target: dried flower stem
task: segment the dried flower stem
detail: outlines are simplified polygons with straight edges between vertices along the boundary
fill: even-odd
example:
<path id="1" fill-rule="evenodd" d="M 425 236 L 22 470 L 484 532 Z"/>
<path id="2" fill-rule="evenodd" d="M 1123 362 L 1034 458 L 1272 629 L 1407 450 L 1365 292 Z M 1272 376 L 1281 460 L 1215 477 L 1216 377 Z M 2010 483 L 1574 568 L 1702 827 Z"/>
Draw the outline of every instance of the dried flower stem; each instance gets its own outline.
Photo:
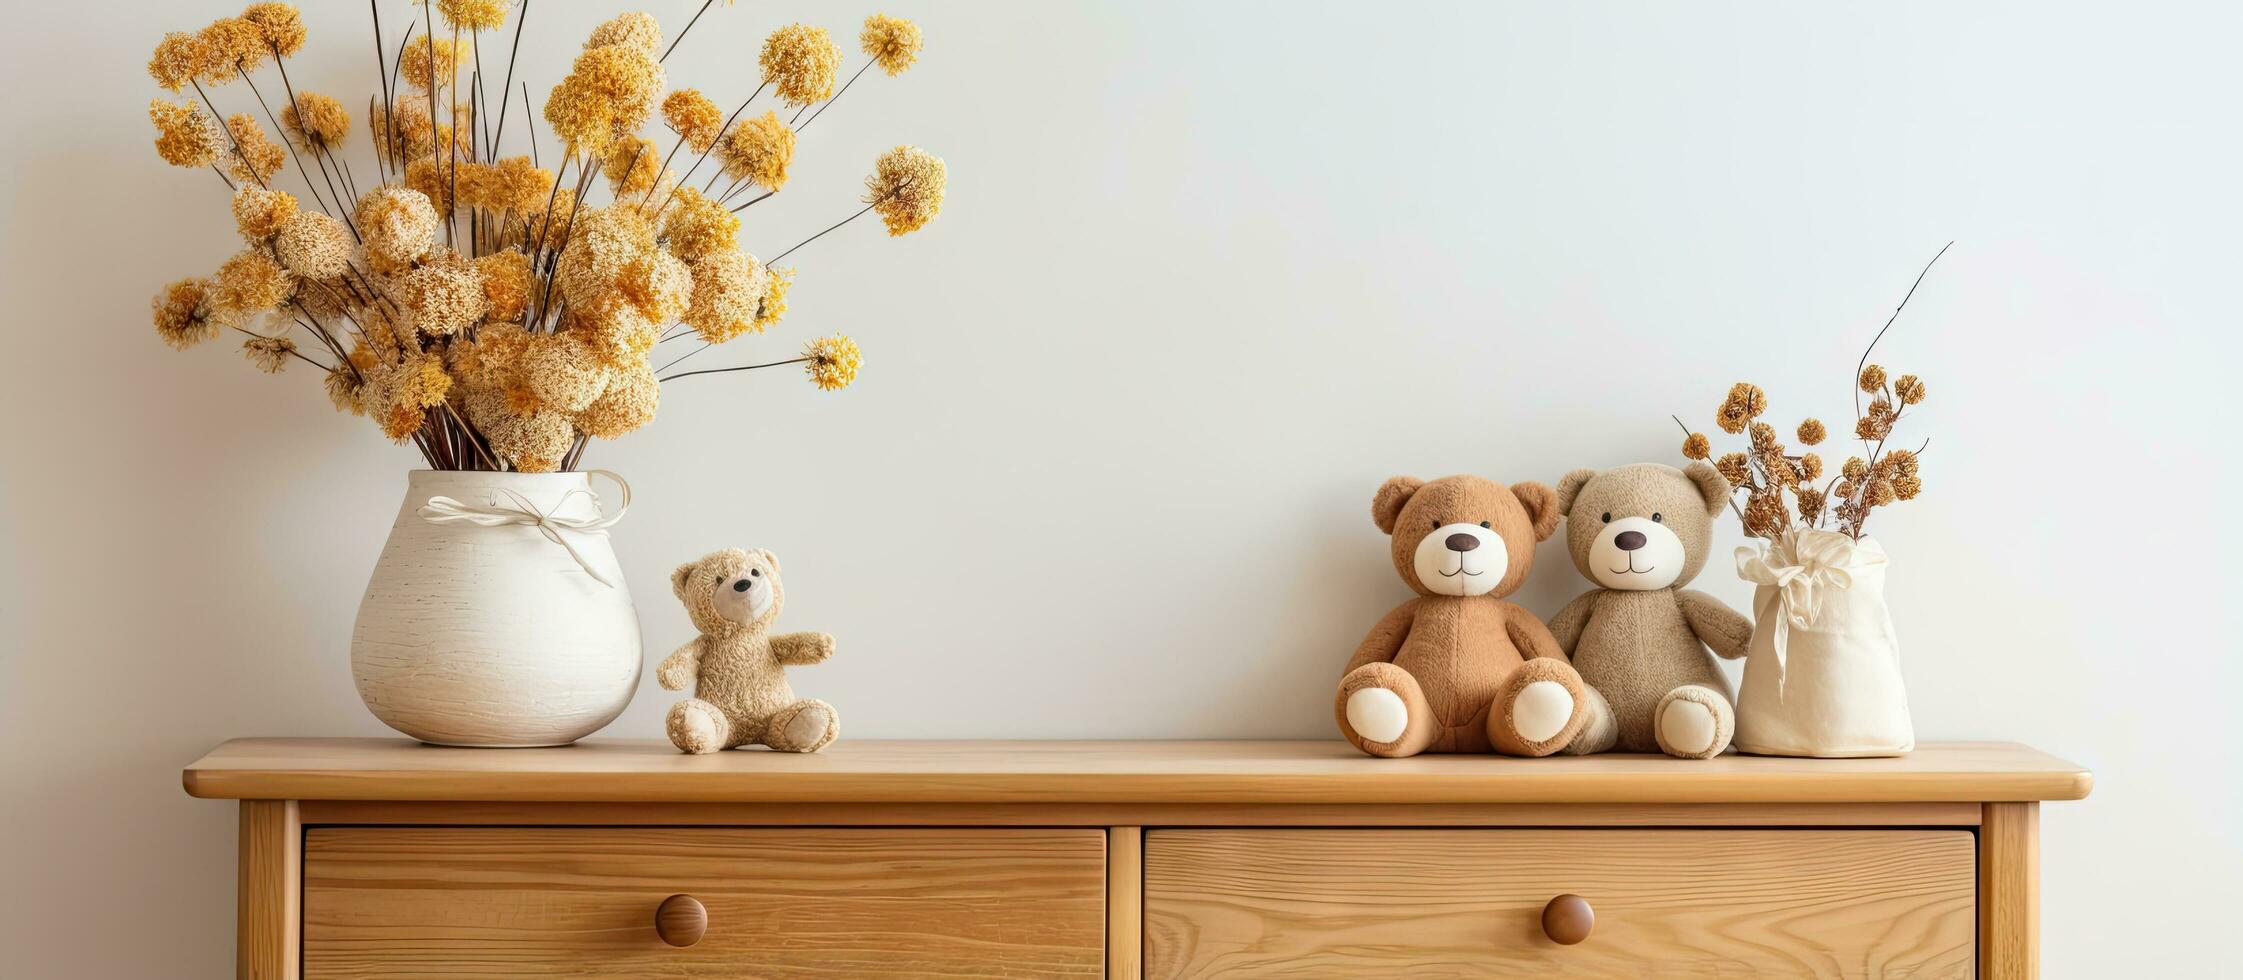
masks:
<path id="1" fill-rule="evenodd" d="M 763 200 L 768 198 L 777 193 L 777 190 L 770 190 L 736 207 L 730 209 L 732 213 L 737 213 L 746 209 Z"/>
<path id="2" fill-rule="evenodd" d="M 391 163 L 391 171 L 401 176 L 408 161 L 407 155 L 401 143 L 396 121 L 395 91 L 403 57 L 413 29 L 419 23 L 415 20 L 410 22 L 391 65 L 389 82 L 390 100 L 385 107 L 385 127 L 389 132 L 388 152 L 396 157 Z M 433 125 L 435 101 L 430 98 L 430 111 Z"/>
<path id="3" fill-rule="evenodd" d="M 507 71 L 502 88 L 502 99 L 496 128 L 487 151 L 487 156 L 496 161 L 506 121 L 506 111 L 512 88 L 514 69 L 518 57 L 522 28 L 530 0 L 522 0 L 521 6 L 515 17 L 516 30 L 509 55 Z M 525 114 L 528 119 L 529 98 L 525 81 Z M 535 148 L 534 127 L 530 133 L 533 155 Z"/>
<path id="4" fill-rule="evenodd" d="M 1857 367 L 1849 384 L 1855 392 L 1857 422 L 1861 416 L 1860 387 L 1853 379 L 1858 379 L 1867 365 L 1869 357 L 1877 344 L 1894 323 L 1932 267 L 1954 243 L 1952 240 L 1939 250 L 1920 272 L 1886 323 L 1874 336 L 1857 363 Z"/>
<path id="5" fill-rule="evenodd" d="M 794 127 L 794 122 L 791 118 L 788 125 L 794 128 L 798 135 L 817 119 L 826 109 L 844 95 L 854 84 L 875 62 L 868 59 L 839 91 L 819 105 L 814 113 L 798 127 Z M 807 106 L 797 111 L 794 118 L 799 119 Z"/>
<path id="6" fill-rule="evenodd" d="M 804 363 L 811 360 L 811 357 L 805 356 L 791 359 L 757 364 L 714 369 L 704 369 L 656 378 L 661 382 L 699 375 L 737 372 Z"/>
<path id="7" fill-rule="evenodd" d="M 863 209 L 817 233 L 781 253 L 765 263 L 767 267 L 775 264 L 800 248 L 847 224 L 885 202 L 888 198 L 884 197 L 866 205 Z"/>
<path id="8" fill-rule="evenodd" d="M 526 81 L 521 84 L 525 97 L 524 107 L 525 115 L 525 124 L 529 129 L 529 140 L 533 167 L 541 167 L 541 163 L 534 128 L 534 118 L 531 111 L 528 87 Z"/>
<path id="9" fill-rule="evenodd" d="M 380 98 L 386 114 L 393 101 L 390 85 L 392 77 L 389 67 L 384 63 L 384 51 L 378 5 L 379 0 L 369 0 L 370 10 L 373 26 L 373 40 L 377 61 L 377 82 L 380 88 Z M 386 171 L 381 162 L 382 153 L 376 148 L 378 174 L 386 178 Z M 369 114 L 371 119 L 374 96 L 370 95 Z M 394 144 L 394 130 L 391 126 L 391 139 Z M 354 192 L 354 203 L 357 198 Z"/>
<path id="10" fill-rule="evenodd" d="M 713 3 L 715 0 L 704 0 L 704 2 L 687 24 L 674 37 L 657 60 L 658 64 L 665 62 L 667 58 Z"/>

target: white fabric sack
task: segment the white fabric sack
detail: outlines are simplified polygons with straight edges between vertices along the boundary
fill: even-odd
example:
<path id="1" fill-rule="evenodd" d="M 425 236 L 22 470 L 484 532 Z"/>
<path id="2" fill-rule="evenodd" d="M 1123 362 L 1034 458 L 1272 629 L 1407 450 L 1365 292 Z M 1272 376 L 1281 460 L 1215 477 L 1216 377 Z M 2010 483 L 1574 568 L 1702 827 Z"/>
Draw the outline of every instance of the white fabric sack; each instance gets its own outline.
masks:
<path id="1" fill-rule="evenodd" d="M 1741 752 L 1764 755 L 1839 758 L 1905 755 L 1913 749 L 1913 732 L 1898 660 L 1897 638 L 1883 593 L 1888 558 L 1880 545 L 1830 530 L 1794 530 L 1761 549 L 1737 548 L 1738 575 L 1755 584 L 1755 628 L 1749 646 L 1737 710 L 1734 743 Z"/>

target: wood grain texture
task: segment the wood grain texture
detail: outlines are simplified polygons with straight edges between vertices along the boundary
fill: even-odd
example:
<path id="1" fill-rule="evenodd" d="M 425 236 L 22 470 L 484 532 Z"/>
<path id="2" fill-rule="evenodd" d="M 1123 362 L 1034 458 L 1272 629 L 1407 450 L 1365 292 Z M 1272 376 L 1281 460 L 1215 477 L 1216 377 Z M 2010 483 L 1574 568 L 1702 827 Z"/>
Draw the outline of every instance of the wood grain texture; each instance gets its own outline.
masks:
<path id="1" fill-rule="evenodd" d="M 1143 886 L 1143 829 L 1136 826 L 1116 826 L 1108 831 L 1107 892 L 1107 977 L 1111 980 L 1139 980 L 1143 976 L 1142 921 Z"/>
<path id="2" fill-rule="evenodd" d="M 608 825 L 737 826 L 779 825 L 962 826 L 1468 826 L 1491 827 L 1552 826 L 1841 826 L 1976 827 L 1983 807 L 1974 803 L 1847 804 L 1572 804 L 1466 805 L 1444 804 L 1350 805 L 1073 803 L 929 804 L 912 805 L 829 803 L 760 804 L 740 803 L 497 803 L 404 801 L 308 801 L 301 805 L 305 824 Z"/>
<path id="3" fill-rule="evenodd" d="M 1980 977 L 1984 980 L 2035 980 L 2039 975 L 2039 915 L 2038 804 L 2029 803 L 1987 804 L 1979 833 L 1979 899 Z"/>
<path id="4" fill-rule="evenodd" d="M 306 835 L 304 906 L 305 976 L 311 980 L 372 977 L 550 976 L 731 977 L 810 976 L 1099 976 L 1105 968 L 1104 833 L 1085 829 L 938 829 L 384 828 L 315 828 Z M 668 895 L 690 893 L 707 908 L 707 932 L 690 948 L 670 948 L 655 933 L 655 912 Z"/>
<path id="5" fill-rule="evenodd" d="M 1735 757 L 1691 761 L 1639 754 L 1523 759 L 1477 756 L 1368 759 L 1341 741 L 1019 742 L 843 741 L 815 755 L 746 751 L 688 757 L 664 742 L 595 740 L 564 748 L 488 753 L 453 751 L 395 739 L 248 739 L 226 743 L 184 771 L 184 784 L 192 795 L 213 798 L 547 802 L 1407 804 L 1624 803 L 1628 804 L 2008 802 L 2083 798 L 2091 780 L 2079 767 L 2009 742 L 1928 744 L 1904 758 L 1830 760 Z"/>
<path id="6" fill-rule="evenodd" d="M 238 980 L 296 980 L 299 976 L 299 890 L 303 836 L 296 802 L 248 800 L 241 802 L 238 851 L 237 968 Z"/>
<path id="7" fill-rule="evenodd" d="M 1147 977 L 1260 976 L 1706 977 L 1969 978 L 1975 965 L 1974 842 L 1969 832 L 1933 830 L 1156 830 L 1145 835 Z M 1594 931 L 1580 946 L 1558 946 L 1542 934 L 1541 913 L 1552 897 L 1571 892 L 1587 898 L 1596 915 Z"/>

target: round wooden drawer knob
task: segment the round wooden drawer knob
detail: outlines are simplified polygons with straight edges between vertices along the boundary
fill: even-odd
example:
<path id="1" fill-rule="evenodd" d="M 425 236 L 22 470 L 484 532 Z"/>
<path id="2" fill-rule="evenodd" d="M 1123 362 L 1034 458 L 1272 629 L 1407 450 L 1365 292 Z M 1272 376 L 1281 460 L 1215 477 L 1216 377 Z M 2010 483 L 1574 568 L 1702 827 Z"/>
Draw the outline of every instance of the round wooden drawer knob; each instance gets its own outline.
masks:
<path id="1" fill-rule="evenodd" d="M 655 927 L 660 938 L 670 946 L 682 948 L 692 946 L 702 939 L 706 931 L 708 920 L 707 911 L 701 902 L 689 895 L 677 894 L 665 899 L 658 907 L 655 918 Z"/>
<path id="2" fill-rule="evenodd" d="M 1563 945 L 1575 945 L 1587 939 L 1594 925 L 1595 915 L 1588 901 L 1579 895 L 1563 894 L 1552 899 L 1545 907 L 1542 914 L 1542 925 L 1545 935 L 1554 942 Z"/>

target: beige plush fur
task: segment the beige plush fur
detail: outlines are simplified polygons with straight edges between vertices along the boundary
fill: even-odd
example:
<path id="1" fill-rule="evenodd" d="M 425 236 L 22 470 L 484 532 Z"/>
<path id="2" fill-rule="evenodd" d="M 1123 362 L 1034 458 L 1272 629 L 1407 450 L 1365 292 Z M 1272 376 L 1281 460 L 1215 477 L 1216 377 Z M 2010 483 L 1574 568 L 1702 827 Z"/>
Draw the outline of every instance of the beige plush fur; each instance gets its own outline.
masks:
<path id="1" fill-rule="evenodd" d="M 1401 757 L 1426 752 L 1498 752 L 1529 756 L 1550 754 L 1564 747 L 1587 721 L 1588 692 L 1545 625 L 1530 612 L 1503 599 L 1527 579 L 1536 543 L 1554 532 L 1560 511 L 1549 487 L 1529 482 L 1507 487 L 1479 477 L 1457 476 L 1428 482 L 1403 476 L 1386 481 L 1373 500 L 1373 521 L 1391 537 L 1391 557 L 1397 573 L 1419 595 L 1394 609 L 1375 625 L 1348 663 L 1337 692 L 1335 711 L 1342 733 L 1361 750 L 1374 756 Z M 1552 681 L 1571 699 L 1570 713 L 1539 739 L 1523 737 L 1513 715 L 1523 691 L 1535 681 Z M 1464 587 L 1456 577 L 1430 584 L 1420 575 L 1421 547 L 1451 563 L 1463 552 L 1448 551 L 1444 542 L 1452 533 L 1471 538 L 1475 565 L 1493 576 L 1497 552 L 1505 567 L 1498 579 Z M 1351 698 L 1364 691 L 1386 691 L 1407 715 L 1406 725 L 1393 737 L 1377 741 L 1358 732 L 1348 717 Z"/>
<path id="2" fill-rule="evenodd" d="M 1708 648 L 1725 659 L 1743 656 L 1752 629 L 1747 619 L 1709 596 L 1682 588 L 1704 567 L 1713 520 L 1728 503 L 1730 485 L 1709 465 L 1694 462 L 1686 471 L 1658 464 L 1639 464 L 1606 471 L 1578 470 L 1561 479 L 1557 492 L 1567 525 L 1567 546 L 1576 566 L 1591 582 L 1622 581 L 1623 587 L 1597 588 L 1571 602 L 1551 620 L 1551 630 L 1584 680 L 1599 695 L 1591 701 L 1595 715 L 1565 751 L 1587 753 L 1615 749 L 1702 758 L 1723 752 L 1734 730 L 1734 695 Z M 1610 543 L 1599 553 L 1600 537 L 1610 541 L 1611 522 L 1641 519 L 1626 525 L 1657 535 L 1662 527 L 1678 538 L 1683 564 L 1670 580 L 1655 588 L 1636 587 L 1592 561 L 1614 562 Z M 1705 736 L 1703 744 L 1671 745 L 1669 735 Z M 1656 542 L 1639 546 L 1645 554 L 1659 551 Z"/>
<path id="3" fill-rule="evenodd" d="M 683 690 L 690 682 L 696 695 L 673 706 L 666 721 L 669 738 L 684 752 L 701 754 L 753 743 L 783 751 L 815 753 L 838 735 L 838 714 L 823 701 L 796 698 L 785 677 L 785 667 L 816 664 L 832 656 L 835 640 L 824 633 L 770 634 L 769 629 L 781 611 L 784 598 L 776 556 L 765 550 L 725 549 L 679 567 L 672 575 L 673 590 L 702 634 L 662 661 L 656 676 L 666 690 Z"/>

